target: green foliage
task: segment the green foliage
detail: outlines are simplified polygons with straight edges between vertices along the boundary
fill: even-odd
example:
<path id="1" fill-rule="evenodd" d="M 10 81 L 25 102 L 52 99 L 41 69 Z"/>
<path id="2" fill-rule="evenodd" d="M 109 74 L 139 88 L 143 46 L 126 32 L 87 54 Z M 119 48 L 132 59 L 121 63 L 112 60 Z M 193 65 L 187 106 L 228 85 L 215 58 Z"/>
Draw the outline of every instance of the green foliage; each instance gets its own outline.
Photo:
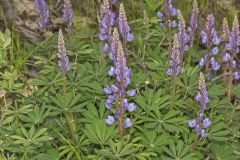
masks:
<path id="1" fill-rule="evenodd" d="M 136 111 L 131 113 L 127 112 L 123 116 L 133 119 L 133 127 L 124 130 L 124 137 L 120 140 L 118 136 L 118 129 L 116 123 L 110 126 L 105 123 L 106 118 L 115 109 L 108 110 L 104 107 L 107 96 L 103 92 L 103 87 L 108 84 L 113 84 L 112 78 L 108 77 L 107 72 L 112 63 L 108 57 L 108 53 L 101 52 L 102 42 L 98 41 L 99 25 L 97 20 L 100 15 L 100 4 L 96 1 L 84 1 L 72 7 L 80 9 L 74 13 L 74 31 L 70 38 L 65 37 L 67 51 L 70 61 L 71 70 L 65 75 L 59 69 L 57 63 L 58 59 L 57 52 L 57 34 L 53 32 L 50 37 L 41 42 L 30 42 L 19 38 L 17 33 L 8 29 L 0 33 L 0 160 L 133 160 L 200 160 L 204 159 L 223 160 L 238 160 L 240 156 L 240 90 L 239 81 L 233 81 L 232 98 L 226 96 L 227 88 L 224 79 L 224 74 L 220 71 L 212 73 L 212 79 L 205 84 L 210 98 L 204 115 L 212 121 L 212 125 L 206 129 L 206 137 L 202 138 L 187 126 L 188 120 L 197 116 L 200 106 L 194 99 L 198 90 L 199 72 L 205 70 L 198 65 L 200 59 L 206 52 L 200 44 L 198 35 L 187 53 L 183 55 L 182 72 L 177 77 L 176 81 L 177 89 L 175 102 L 172 101 L 172 77 L 166 74 L 168 67 L 168 41 L 177 30 L 173 29 L 169 31 L 159 28 L 160 20 L 156 18 L 156 12 L 163 9 L 164 0 L 146 0 L 137 2 L 133 0 L 123 1 L 128 17 L 128 21 L 135 38 L 132 42 L 127 44 L 127 63 L 132 72 L 130 88 L 135 88 L 137 92 L 136 96 L 128 98 L 128 102 L 135 102 L 137 106 Z M 221 12 L 217 5 L 212 6 L 213 1 L 199 0 L 199 27 L 202 28 L 205 20 L 205 15 L 210 12 L 215 15 L 217 28 L 222 28 L 221 23 L 223 16 L 227 16 L 232 21 L 231 13 Z M 181 10 L 188 26 L 189 19 L 192 4 L 192 0 L 182 0 L 173 4 Z M 221 50 L 216 60 L 220 59 L 223 54 Z M 55 28 L 59 24 L 55 24 L 48 29 Z M 112 9 L 118 9 L 118 5 Z"/>

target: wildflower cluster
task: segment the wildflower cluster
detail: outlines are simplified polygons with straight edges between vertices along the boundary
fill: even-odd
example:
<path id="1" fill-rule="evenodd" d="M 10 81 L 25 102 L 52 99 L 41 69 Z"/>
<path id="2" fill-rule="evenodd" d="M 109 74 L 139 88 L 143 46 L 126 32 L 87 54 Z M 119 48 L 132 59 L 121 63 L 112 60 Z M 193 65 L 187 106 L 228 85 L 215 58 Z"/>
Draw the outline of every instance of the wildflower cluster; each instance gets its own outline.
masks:
<path id="1" fill-rule="evenodd" d="M 217 33 L 214 26 L 214 19 L 213 15 L 208 15 L 207 18 L 207 22 L 206 22 L 204 30 L 202 30 L 200 35 L 201 35 L 202 44 L 204 44 L 207 48 L 207 52 L 204 57 L 200 59 L 199 64 L 201 67 L 205 66 L 206 72 L 209 72 L 210 66 L 211 65 L 212 70 L 215 71 L 219 70 L 220 66 L 221 65 L 217 63 L 214 57 L 216 55 L 219 53 L 219 49 L 217 46 L 220 42 L 221 41 L 219 37 L 218 38 Z"/>
<path id="2" fill-rule="evenodd" d="M 192 39 L 193 39 L 197 30 L 198 26 L 198 15 L 199 11 L 198 8 L 198 4 L 197 0 L 194 0 L 193 5 L 193 7 L 191 15 L 189 22 L 189 26 L 188 29 L 189 35 L 191 38 Z"/>
<path id="3" fill-rule="evenodd" d="M 66 53 L 66 50 L 64 40 L 63 34 L 61 29 L 59 30 L 58 41 L 58 51 L 57 55 L 59 59 L 58 63 L 58 67 L 59 66 L 61 71 L 64 73 L 69 72 L 70 70 L 70 64 L 69 59 Z"/>
<path id="4" fill-rule="evenodd" d="M 121 2 L 119 12 L 119 16 L 118 23 L 119 31 L 124 41 L 125 42 L 129 42 L 133 40 L 134 38 L 133 34 L 130 32 L 131 30 L 128 23 L 126 13 L 124 9 L 124 7 L 122 3 Z"/>
<path id="5" fill-rule="evenodd" d="M 103 13 L 104 11 L 101 23 L 100 33 L 99 34 L 99 38 L 101 41 L 105 41 L 106 43 L 102 46 L 102 50 L 105 52 L 107 52 L 109 49 L 109 42 L 108 44 L 112 31 L 112 27 L 115 23 L 116 13 L 111 10 L 111 5 L 110 7 L 111 3 L 110 4 L 108 0 L 107 0 L 104 0 L 103 3 Z"/>
<path id="6" fill-rule="evenodd" d="M 116 83 L 110 86 L 106 86 L 103 91 L 108 95 L 108 99 L 106 100 L 105 105 L 107 109 L 113 109 L 113 102 L 115 105 L 115 116 L 118 122 L 118 125 L 121 125 L 125 128 L 131 127 L 132 123 L 130 119 L 126 118 L 123 124 L 121 123 L 123 116 L 124 112 L 127 111 L 131 112 L 135 111 L 136 107 L 137 106 L 133 103 L 128 103 L 127 99 L 127 96 L 134 96 L 136 92 L 136 90 L 128 90 L 127 92 L 127 88 L 131 81 L 130 80 L 131 72 L 130 68 L 128 68 L 126 64 L 127 62 L 126 60 L 124 51 L 120 40 L 119 39 L 119 35 L 117 30 L 115 27 L 111 40 L 111 56 L 110 56 L 114 63 L 114 66 L 110 68 L 108 72 L 109 76 L 114 77 L 115 77 L 116 81 Z M 111 125 L 115 122 L 115 118 L 112 116 L 108 116 L 106 120 L 107 124 Z"/>
<path id="7" fill-rule="evenodd" d="M 225 71 L 230 71 L 233 75 L 234 79 L 238 80 L 240 78 L 239 73 L 236 68 L 237 68 L 235 59 L 238 53 L 239 55 L 240 51 L 240 36 L 239 25 L 237 16 L 235 16 L 232 28 L 232 29 L 230 32 L 228 24 L 226 19 L 224 19 L 223 31 L 225 40 L 226 41 L 225 46 L 225 51 L 226 51 L 222 57 L 222 61 L 225 63 L 224 68 Z"/>
<path id="8" fill-rule="evenodd" d="M 194 128 L 195 132 L 201 135 L 201 137 L 206 137 L 206 133 L 205 129 L 209 127 L 210 126 L 212 122 L 207 118 L 204 117 L 204 112 L 206 109 L 206 104 L 207 104 L 209 100 L 208 97 L 208 93 L 206 89 L 205 79 L 203 74 L 201 73 L 200 72 L 199 85 L 199 90 L 195 98 L 196 101 L 199 102 L 200 106 L 200 111 L 198 113 L 198 119 L 190 119 L 188 122 L 188 124 L 190 128 Z"/>
<path id="9" fill-rule="evenodd" d="M 177 16 L 177 12 L 176 8 L 174 8 L 172 4 L 172 0 L 165 0 L 163 11 L 163 12 L 158 11 L 157 14 L 157 18 L 163 21 L 160 23 L 160 27 L 163 28 L 167 26 L 167 27 L 176 28 L 177 26 L 177 22 L 175 20 L 171 21 L 170 18 L 173 17 Z"/>
<path id="10" fill-rule="evenodd" d="M 171 67 L 171 68 L 168 69 L 167 72 L 168 75 L 173 75 L 171 76 L 178 75 L 181 71 L 181 66 L 180 68 L 181 60 L 181 54 L 179 48 L 179 43 L 177 35 L 175 33 L 174 40 L 172 48 L 169 48 L 169 61 L 168 61 Z"/>
<path id="11" fill-rule="evenodd" d="M 68 23 L 69 27 L 72 27 L 73 25 L 73 15 L 72 6 L 70 0 L 64 0 L 63 16 L 64 21 Z"/>
<path id="12" fill-rule="evenodd" d="M 39 13 L 40 19 L 38 23 L 38 27 L 41 29 L 45 29 L 47 28 L 47 24 L 49 19 L 49 13 L 46 2 L 44 1 L 46 0 L 34 0 L 35 6 Z"/>
<path id="13" fill-rule="evenodd" d="M 179 50 L 181 54 L 182 54 L 188 50 L 189 48 L 188 41 L 189 43 L 190 38 L 185 29 L 186 27 L 185 21 L 182 15 L 180 10 L 178 10 L 178 20 L 179 18 L 178 26 L 178 30 L 179 30 L 178 34 L 179 46 Z"/>

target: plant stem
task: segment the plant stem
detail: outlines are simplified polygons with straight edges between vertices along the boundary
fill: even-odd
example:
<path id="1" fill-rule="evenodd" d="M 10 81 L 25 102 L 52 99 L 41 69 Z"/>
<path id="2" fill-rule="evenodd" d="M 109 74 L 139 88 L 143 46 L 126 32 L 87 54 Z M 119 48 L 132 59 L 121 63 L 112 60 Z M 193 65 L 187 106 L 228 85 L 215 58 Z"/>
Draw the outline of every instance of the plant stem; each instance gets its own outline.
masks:
<path id="1" fill-rule="evenodd" d="M 118 96 L 116 100 L 116 106 L 117 104 L 116 109 L 117 110 L 119 115 L 118 116 L 118 127 L 119 139 L 121 139 L 123 135 L 123 131 L 122 116 L 122 104 L 121 97 Z"/>
<path id="2" fill-rule="evenodd" d="M 192 153 L 194 151 L 198 141 L 199 136 L 198 132 L 195 137 L 194 142 L 192 146 Z"/>
<path id="3" fill-rule="evenodd" d="M 64 114 L 67 121 L 68 125 L 72 138 L 74 138 L 75 132 L 75 127 L 72 113 L 68 111 L 67 104 L 66 105 L 67 100 L 67 96 L 66 81 L 66 76 L 64 73 L 64 87 L 63 85 L 64 93 L 64 104 L 65 102 L 64 106 L 65 104 L 64 109 L 65 107 L 64 112 Z"/>
<path id="4" fill-rule="evenodd" d="M 230 71 L 229 72 L 230 74 L 228 80 L 228 97 L 231 98 L 232 82 L 232 78 L 233 80 L 232 75 L 232 67 L 230 67 Z"/>
<path id="5" fill-rule="evenodd" d="M 174 66 L 173 71 L 173 84 L 172 97 L 172 104 L 175 104 L 176 94 L 176 70 Z"/>

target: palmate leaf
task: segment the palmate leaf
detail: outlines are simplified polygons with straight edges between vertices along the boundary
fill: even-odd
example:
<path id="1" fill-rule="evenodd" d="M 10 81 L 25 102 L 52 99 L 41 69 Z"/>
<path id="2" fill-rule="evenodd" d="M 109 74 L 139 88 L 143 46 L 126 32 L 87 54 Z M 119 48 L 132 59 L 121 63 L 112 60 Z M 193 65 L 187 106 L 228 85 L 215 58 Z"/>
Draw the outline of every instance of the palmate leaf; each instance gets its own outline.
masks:
<path id="1" fill-rule="evenodd" d="M 164 133 L 160 135 L 153 131 L 144 131 L 144 132 L 141 136 L 141 141 L 144 146 L 145 147 L 147 151 L 151 151 L 159 153 L 163 152 L 162 151 L 164 146 L 169 143 L 169 135 Z"/>
<path id="2" fill-rule="evenodd" d="M 165 152 L 167 156 L 164 156 L 164 160 L 177 160 L 175 159 L 182 160 L 197 160 L 197 158 L 195 154 L 196 153 L 190 153 L 190 150 L 191 148 L 189 144 L 183 144 L 185 143 L 181 140 L 178 140 L 175 144 L 174 140 L 171 140 L 169 144 L 169 147 L 165 147 L 164 149 L 164 153 Z"/>
<path id="3" fill-rule="evenodd" d="M 193 96 L 197 93 L 198 87 L 198 80 L 199 74 L 198 74 L 200 69 L 199 66 L 195 66 L 197 67 L 192 68 L 194 67 L 189 67 L 185 68 L 184 72 L 181 74 L 181 78 L 178 78 L 177 80 L 177 84 L 179 87 L 179 91 L 180 93 L 184 93 L 186 97 L 188 95 Z"/>
<path id="4" fill-rule="evenodd" d="M 117 131 L 115 127 L 113 126 L 107 126 L 104 120 L 94 119 L 93 117 L 91 124 L 87 124 L 84 130 L 84 133 L 92 143 L 97 144 L 103 146 L 103 145 L 107 145 L 109 141 L 110 140 L 117 135 Z"/>
<path id="5" fill-rule="evenodd" d="M 115 142 L 111 140 L 109 142 L 109 147 L 104 148 L 106 149 L 102 149 L 99 151 L 97 151 L 98 155 L 103 159 L 115 160 L 122 159 L 133 159 L 146 160 L 153 156 L 157 156 L 154 153 L 140 150 L 143 146 L 138 142 L 142 139 L 139 137 L 137 137 L 131 140 L 130 135 L 128 135 L 124 137 L 123 136 L 122 140 Z"/>
<path id="6" fill-rule="evenodd" d="M 88 104 L 86 108 L 88 110 L 83 110 L 82 114 L 84 118 L 81 120 L 88 123 L 91 123 L 93 119 L 100 119 L 102 120 L 106 118 L 107 117 L 107 113 L 105 107 L 105 100 L 103 100 L 100 102 L 99 109 L 98 106 L 93 105 L 92 103 Z"/>
<path id="7" fill-rule="evenodd" d="M 148 90 L 143 93 L 143 96 L 139 96 L 135 98 L 137 103 L 143 110 L 146 114 L 140 117 L 144 122 L 146 128 L 153 129 L 158 132 L 160 132 L 164 130 L 170 132 L 174 132 L 178 131 L 187 130 L 182 124 L 186 124 L 186 117 L 182 116 L 180 111 L 172 110 L 169 111 L 165 108 L 171 104 L 170 96 L 166 95 L 165 97 L 163 94 L 163 90 L 159 89 L 155 95 L 154 94 L 152 90 Z"/>
<path id="8" fill-rule="evenodd" d="M 210 127 L 209 132 L 207 132 L 207 137 L 210 139 L 218 141 L 223 141 L 227 140 L 227 136 L 229 133 L 230 132 L 226 129 L 226 125 L 222 122 L 217 122 L 219 123 L 216 123 L 211 126 Z"/>
<path id="9" fill-rule="evenodd" d="M 154 94 L 153 90 L 146 90 L 143 94 L 143 96 L 140 96 L 142 95 L 136 97 L 136 102 L 143 110 L 147 112 L 151 110 L 155 110 L 160 108 L 164 108 L 171 104 L 171 97 L 167 95 L 164 95 L 164 94 L 163 90 L 159 89 L 155 95 Z"/>
<path id="10" fill-rule="evenodd" d="M 186 117 L 180 117 L 180 111 L 176 111 L 172 110 L 165 114 L 162 113 L 158 111 L 150 111 L 150 114 L 146 115 L 148 116 L 143 116 L 141 117 L 145 123 L 145 127 L 151 129 L 153 129 L 158 132 L 162 132 L 164 130 L 168 132 L 178 132 L 178 131 L 182 132 L 184 128 L 184 130 L 186 130 L 182 125 L 186 123 Z"/>
<path id="11" fill-rule="evenodd" d="M 32 124 L 35 125 L 43 122 L 44 120 L 48 115 L 51 109 L 49 106 L 46 106 L 44 105 L 40 107 L 36 106 L 34 106 L 33 111 L 28 113 L 25 115 L 20 116 L 21 120 L 24 122 L 29 123 L 30 127 Z"/>
<path id="12" fill-rule="evenodd" d="M 234 149 L 231 147 L 227 145 L 223 144 L 213 144 L 215 145 L 211 145 L 210 150 L 211 150 L 210 157 L 211 159 L 222 160 L 237 160 L 239 159 L 239 155 L 234 154 Z"/>
<path id="13" fill-rule="evenodd" d="M 70 92 L 69 91 L 66 95 L 66 98 L 65 95 L 61 94 L 57 94 L 56 96 L 49 96 L 49 99 L 56 105 L 52 108 L 55 110 L 59 112 L 68 111 L 72 111 L 76 104 L 79 100 L 81 96 L 80 94 L 74 95 L 74 93 Z"/>
<path id="14" fill-rule="evenodd" d="M 17 144 L 28 147 L 38 147 L 42 145 L 44 143 L 42 142 L 48 141 L 52 139 L 50 136 L 46 135 L 47 128 L 43 128 L 37 131 L 36 131 L 34 126 L 32 126 L 28 132 L 24 127 L 21 127 L 21 135 L 12 135 L 11 138 L 13 138 L 15 144 Z"/>

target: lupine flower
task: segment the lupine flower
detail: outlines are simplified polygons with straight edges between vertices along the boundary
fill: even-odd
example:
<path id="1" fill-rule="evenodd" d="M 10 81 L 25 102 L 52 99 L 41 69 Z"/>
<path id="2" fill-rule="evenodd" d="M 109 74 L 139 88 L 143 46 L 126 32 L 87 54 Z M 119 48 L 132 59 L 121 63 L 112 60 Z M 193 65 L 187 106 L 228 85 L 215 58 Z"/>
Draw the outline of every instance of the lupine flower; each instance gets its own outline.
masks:
<path id="1" fill-rule="evenodd" d="M 192 119 L 188 120 L 188 125 L 190 128 L 194 128 L 195 132 L 199 134 L 200 134 L 201 137 L 206 137 L 206 133 L 205 129 L 209 127 L 212 123 L 208 118 L 204 118 L 204 112 L 206 109 L 206 104 L 207 104 L 209 100 L 208 97 L 208 93 L 206 89 L 206 86 L 204 76 L 201 72 L 200 74 L 199 83 L 199 89 L 195 98 L 195 100 L 199 102 L 200 106 L 200 111 L 198 113 L 198 119 Z"/>
<path id="2" fill-rule="evenodd" d="M 44 1 L 46 0 L 34 0 L 36 9 L 37 9 L 39 13 L 40 19 L 38 23 L 38 27 L 41 29 L 46 29 L 47 27 L 48 22 L 49 18 L 49 13 L 46 2 Z"/>
<path id="3" fill-rule="evenodd" d="M 174 8 L 172 4 L 172 0 L 165 0 L 163 10 L 163 12 L 158 11 L 156 16 L 157 16 L 158 19 L 162 20 L 161 24 L 160 22 L 160 27 L 163 28 L 167 26 L 167 27 L 176 28 L 177 26 L 177 25 L 176 21 L 171 21 L 170 19 L 171 17 L 175 17 L 177 14 L 177 12 L 176 8 Z"/>
<path id="4" fill-rule="evenodd" d="M 178 39 L 177 34 L 175 34 L 174 39 L 173 45 L 172 48 L 169 48 L 170 53 L 169 54 L 169 63 L 171 67 L 171 68 L 168 69 L 167 72 L 168 75 L 178 75 L 181 71 L 180 62 L 181 64 L 181 54 L 179 50 L 179 43 Z"/>
<path id="5" fill-rule="evenodd" d="M 184 18 L 183 17 L 180 10 L 178 10 L 178 20 L 179 18 L 178 28 L 179 32 L 178 32 L 179 48 L 181 54 L 182 54 L 188 50 L 189 48 L 188 43 L 189 39 L 190 39 L 188 34 L 186 32 L 185 27 L 186 27 Z"/>
<path id="6" fill-rule="evenodd" d="M 233 78 L 237 80 L 239 79 L 238 72 L 236 69 L 236 62 L 234 58 L 235 58 L 238 53 L 239 55 L 240 43 L 240 35 L 239 24 L 237 16 L 235 16 L 234 19 L 232 28 L 231 32 L 230 30 L 226 19 L 224 19 L 223 24 L 223 29 L 225 44 L 225 49 L 226 53 L 224 53 L 222 57 L 222 61 L 224 62 L 224 66 L 226 70 L 231 70 L 231 71 L 233 74 Z"/>
<path id="7" fill-rule="evenodd" d="M 125 42 L 129 42 L 133 40 L 134 38 L 133 34 L 130 32 L 131 30 L 127 20 L 127 16 L 126 15 L 123 4 L 121 2 L 119 12 L 119 16 L 118 25 L 120 33 L 123 38 Z"/>
<path id="8" fill-rule="evenodd" d="M 107 117 L 105 121 L 108 125 L 112 125 L 115 121 L 113 116 L 107 116 Z"/>
<path id="9" fill-rule="evenodd" d="M 112 32 L 112 27 L 115 23 L 116 13 L 114 12 L 112 12 L 111 8 L 110 10 L 110 5 L 108 0 L 104 0 L 103 3 L 103 17 L 102 17 L 100 30 L 99 37 L 100 40 L 105 42 L 106 43 L 102 46 L 102 50 L 105 52 L 107 52 L 109 49 L 108 45 L 110 38 L 110 36 Z"/>
<path id="10" fill-rule="evenodd" d="M 69 27 L 72 27 L 73 25 L 73 15 L 72 6 L 70 0 L 64 0 L 63 16 L 64 21 L 68 23 Z"/>
<path id="11" fill-rule="evenodd" d="M 124 122 L 123 126 L 125 127 L 123 128 L 128 128 L 132 126 L 132 122 L 128 117 Z"/>
<path id="12" fill-rule="evenodd" d="M 109 76 L 114 77 L 115 79 L 115 83 L 110 86 L 105 86 L 104 91 L 108 96 L 107 101 L 106 99 L 105 105 L 107 109 L 112 109 L 114 103 L 116 107 L 116 111 L 115 116 L 118 121 L 122 121 L 124 112 L 126 111 L 130 112 L 134 112 L 136 109 L 136 105 L 133 103 L 128 103 L 127 99 L 127 96 L 133 96 L 136 94 L 136 90 L 132 89 L 127 91 L 127 87 L 128 87 L 131 81 L 130 80 L 131 72 L 130 68 L 127 67 L 127 61 L 125 57 L 125 55 L 119 36 L 118 31 L 115 27 L 112 35 L 110 39 L 110 54 L 109 58 L 114 61 L 113 62 L 114 66 L 110 67 L 109 71 L 108 72 Z M 122 126 L 120 127 L 128 128 L 132 126 L 132 121 L 128 118 L 123 122 L 117 124 L 122 124 Z M 109 116 L 106 120 L 107 125 L 108 124 L 113 124 L 114 123 L 109 123 L 112 118 L 110 120 Z"/>
<path id="13" fill-rule="evenodd" d="M 230 31 L 227 19 L 225 17 L 223 20 L 223 39 L 226 40 L 229 38 Z"/>
<path id="14" fill-rule="evenodd" d="M 213 56 L 217 55 L 219 52 L 219 50 L 217 46 L 221 41 L 221 40 L 217 35 L 214 25 L 214 19 L 213 15 L 208 15 L 207 17 L 207 21 L 206 21 L 204 30 L 202 30 L 200 34 L 202 42 L 206 47 L 207 45 L 207 52 L 204 56 L 204 57 L 200 59 L 199 64 L 201 66 L 205 66 L 206 72 L 209 72 L 210 70 L 210 64 L 213 71 L 217 71 L 220 67 L 220 64 L 216 62 Z"/>
<path id="15" fill-rule="evenodd" d="M 61 29 L 59 30 L 58 41 L 58 51 L 57 55 L 59 59 L 58 64 L 59 68 L 60 66 L 61 71 L 65 73 L 70 71 L 70 66 L 69 59 L 66 53 L 66 50 L 64 40 L 63 34 Z"/>
<path id="16" fill-rule="evenodd" d="M 193 38 L 198 26 L 198 12 L 199 14 L 198 4 L 197 0 L 194 0 L 193 5 L 193 7 L 191 15 L 189 22 L 189 25 L 188 30 L 191 38 Z"/>

